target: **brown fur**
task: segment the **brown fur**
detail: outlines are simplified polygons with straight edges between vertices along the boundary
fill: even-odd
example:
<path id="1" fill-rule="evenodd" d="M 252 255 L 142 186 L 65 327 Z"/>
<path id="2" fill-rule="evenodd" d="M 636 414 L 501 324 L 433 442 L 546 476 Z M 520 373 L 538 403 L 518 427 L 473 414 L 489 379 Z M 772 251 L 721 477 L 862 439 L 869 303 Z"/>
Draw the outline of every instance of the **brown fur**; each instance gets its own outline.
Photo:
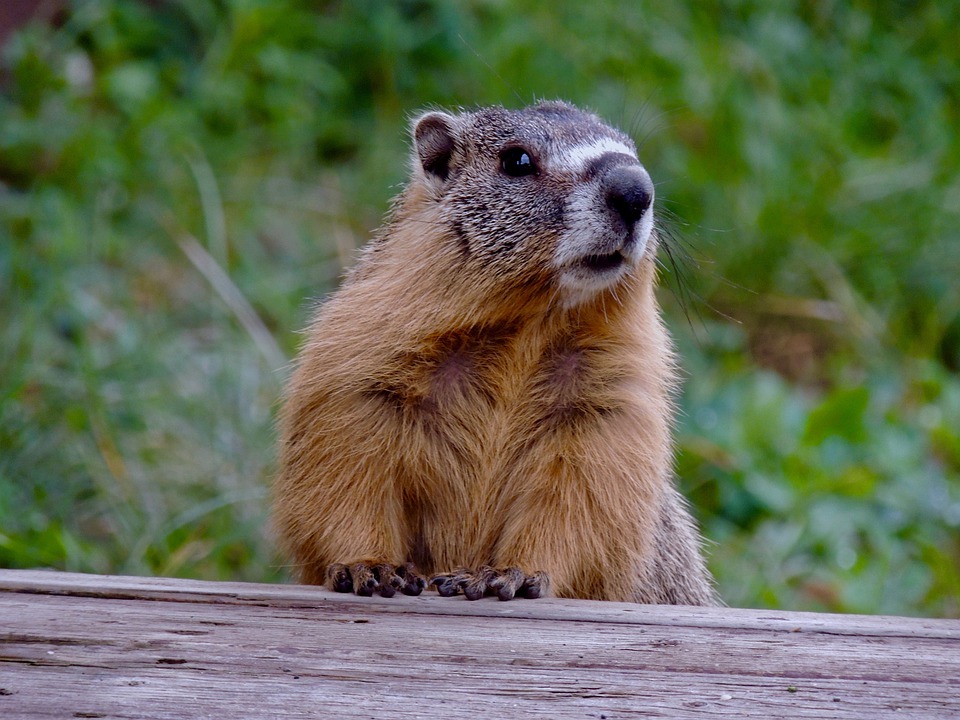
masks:
<path id="1" fill-rule="evenodd" d="M 672 351 L 654 296 L 655 268 L 652 252 L 643 258 L 625 281 L 572 308 L 559 303 L 547 252 L 531 250 L 494 279 L 488 264 L 470 262 L 433 187 L 415 178 L 396 204 L 393 216 L 343 287 L 316 313 L 287 392 L 281 418 L 281 471 L 275 483 L 274 525 L 302 583 L 322 584 L 331 563 L 412 563 L 426 575 L 487 566 L 546 572 L 556 596 L 643 602 L 709 604 L 715 598 L 699 552 L 699 540 L 672 480 L 671 421 L 676 376 Z"/>

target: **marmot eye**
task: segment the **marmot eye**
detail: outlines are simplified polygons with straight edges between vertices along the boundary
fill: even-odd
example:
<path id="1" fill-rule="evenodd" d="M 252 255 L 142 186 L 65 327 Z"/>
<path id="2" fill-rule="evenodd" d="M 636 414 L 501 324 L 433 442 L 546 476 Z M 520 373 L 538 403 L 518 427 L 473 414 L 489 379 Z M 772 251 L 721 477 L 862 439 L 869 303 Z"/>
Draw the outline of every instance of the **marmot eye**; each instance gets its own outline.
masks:
<path id="1" fill-rule="evenodd" d="M 503 150 L 500 155 L 500 163 L 502 172 L 507 175 L 513 177 L 521 177 L 535 174 L 538 171 L 530 153 L 521 147 L 510 147 Z"/>

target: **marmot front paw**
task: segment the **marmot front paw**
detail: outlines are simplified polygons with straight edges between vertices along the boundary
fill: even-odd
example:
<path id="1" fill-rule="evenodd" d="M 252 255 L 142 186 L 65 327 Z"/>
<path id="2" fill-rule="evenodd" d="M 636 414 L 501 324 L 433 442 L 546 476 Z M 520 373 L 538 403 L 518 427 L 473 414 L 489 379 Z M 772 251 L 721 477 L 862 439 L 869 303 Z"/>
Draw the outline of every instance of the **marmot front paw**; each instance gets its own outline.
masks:
<path id="1" fill-rule="evenodd" d="M 417 573 L 412 562 L 396 566 L 389 563 L 362 561 L 351 563 L 334 563 L 327 567 L 326 574 L 326 583 L 329 588 L 337 592 L 353 592 L 360 596 L 370 596 L 377 592 L 384 597 L 393 597 L 399 589 L 403 594 L 414 596 L 420 594 L 426 586 L 426 580 Z"/>
<path id="2" fill-rule="evenodd" d="M 460 568 L 448 574 L 440 574 L 431 578 L 430 584 L 435 585 L 439 595 L 446 597 L 454 596 L 462 591 L 467 600 L 475 600 L 488 595 L 495 595 L 501 600 L 508 600 L 518 597 L 533 599 L 545 596 L 549 593 L 549 578 L 545 572 L 538 572 L 528 575 L 518 568 L 497 569 L 489 566 L 484 566 L 475 571 L 464 568 Z"/>

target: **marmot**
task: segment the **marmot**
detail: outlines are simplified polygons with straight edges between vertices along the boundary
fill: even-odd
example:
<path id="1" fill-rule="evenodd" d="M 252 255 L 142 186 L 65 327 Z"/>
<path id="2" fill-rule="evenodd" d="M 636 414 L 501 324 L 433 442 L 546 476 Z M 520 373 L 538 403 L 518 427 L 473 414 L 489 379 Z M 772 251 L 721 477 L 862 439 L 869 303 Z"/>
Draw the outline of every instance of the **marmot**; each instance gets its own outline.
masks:
<path id="1" fill-rule="evenodd" d="M 555 596 L 650 603 L 713 604 L 716 600 L 692 519 L 675 487 L 672 472 L 672 401 L 677 382 L 674 355 L 654 297 L 655 263 L 654 187 L 630 139 L 589 113 L 562 102 L 544 102 L 519 111 L 493 107 L 451 114 L 431 110 L 413 122 L 412 178 L 341 288 L 316 312 L 285 395 L 280 421 L 280 471 L 274 487 L 274 527 L 300 581 L 363 594 L 419 593 L 430 579 L 442 595 Z"/>

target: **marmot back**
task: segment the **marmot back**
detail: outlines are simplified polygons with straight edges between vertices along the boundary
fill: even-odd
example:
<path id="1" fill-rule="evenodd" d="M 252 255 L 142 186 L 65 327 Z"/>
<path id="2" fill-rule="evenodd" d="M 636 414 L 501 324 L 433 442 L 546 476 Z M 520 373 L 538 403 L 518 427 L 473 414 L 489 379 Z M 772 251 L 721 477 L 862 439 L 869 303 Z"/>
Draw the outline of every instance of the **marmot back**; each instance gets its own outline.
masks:
<path id="1" fill-rule="evenodd" d="M 300 581 L 363 594 L 420 593 L 429 577 L 441 594 L 572 597 L 658 603 L 707 604 L 716 602 L 691 518 L 673 484 L 671 430 L 676 376 L 672 351 L 654 296 L 655 266 L 654 187 L 629 138 L 570 105 L 550 101 L 516 112 L 497 107 L 456 114 L 428 112 L 413 123 L 413 175 L 389 217 L 339 291 L 316 313 L 288 388 L 281 417 L 280 472 L 274 488 L 275 527 Z"/>

